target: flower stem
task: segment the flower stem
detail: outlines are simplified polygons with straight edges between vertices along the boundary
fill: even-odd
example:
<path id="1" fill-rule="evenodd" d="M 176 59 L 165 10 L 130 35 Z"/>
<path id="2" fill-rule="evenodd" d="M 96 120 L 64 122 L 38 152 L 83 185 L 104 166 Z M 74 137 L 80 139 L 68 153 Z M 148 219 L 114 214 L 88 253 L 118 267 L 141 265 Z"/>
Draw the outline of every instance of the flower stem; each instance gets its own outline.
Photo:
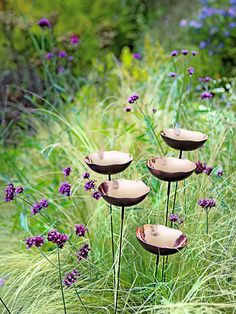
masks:
<path id="1" fill-rule="evenodd" d="M 87 314 L 89 314 L 89 313 L 86 307 L 85 306 L 85 305 L 82 300 L 74 284 L 74 288 L 77 296 L 81 303 Z"/>
<path id="2" fill-rule="evenodd" d="M 60 286 L 61 290 L 62 298 L 64 309 L 64 314 L 66 314 L 66 306 L 65 301 L 63 288 L 62 281 L 61 271 L 60 258 L 60 249 L 58 246 L 58 264 L 59 274 Z"/>
<path id="3" fill-rule="evenodd" d="M 51 262 L 44 252 L 39 248 L 40 253 L 41 253 L 46 260 L 53 266 L 56 268 L 58 268 L 58 266 L 57 266 L 52 262 Z"/>
<path id="4" fill-rule="evenodd" d="M 206 234 L 208 234 L 209 227 L 208 222 L 208 213 L 209 213 L 207 209 L 206 211 Z"/>
<path id="5" fill-rule="evenodd" d="M 10 310 L 9 309 L 5 303 L 4 302 L 2 298 L 0 296 L 0 300 L 3 305 L 8 313 L 11 314 Z"/>

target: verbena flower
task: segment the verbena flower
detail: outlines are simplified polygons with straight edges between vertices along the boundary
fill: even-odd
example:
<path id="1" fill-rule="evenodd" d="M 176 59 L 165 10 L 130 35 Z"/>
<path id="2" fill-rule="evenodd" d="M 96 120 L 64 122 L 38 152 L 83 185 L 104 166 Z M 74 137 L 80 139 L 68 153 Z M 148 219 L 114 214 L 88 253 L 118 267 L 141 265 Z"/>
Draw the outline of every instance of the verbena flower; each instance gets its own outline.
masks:
<path id="1" fill-rule="evenodd" d="M 169 216 L 169 220 L 172 222 L 176 223 L 176 222 L 181 224 L 182 222 L 183 224 L 183 219 L 180 219 L 179 215 L 177 214 L 170 214 Z"/>
<path id="2" fill-rule="evenodd" d="M 54 54 L 51 52 L 47 52 L 45 56 L 45 57 L 47 60 L 51 60 L 53 58 Z"/>
<path id="3" fill-rule="evenodd" d="M 216 206 L 216 201 L 213 199 L 200 199 L 198 202 L 198 206 L 199 204 L 202 208 L 209 209 Z"/>
<path id="4" fill-rule="evenodd" d="M 141 60 L 142 58 L 141 54 L 139 53 L 133 53 L 133 57 L 134 59 Z"/>
<path id="5" fill-rule="evenodd" d="M 63 169 L 63 172 L 65 177 L 69 176 L 71 172 L 71 168 L 69 167 L 67 167 Z"/>
<path id="6" fill-rule="evenodd" d="M 65 70 L 66 69 L 62 66 L 59 66 L 57 70 L 59 74 L 63 74 Z"/>
<path id="7" fill-rule="evenodd" d="M 173 56 L 177 56 L 178 54 L 178 50 L 173 50 L 170 55 Z"/>
<path id="8" fill-rule="evenodd" d="M 213 94 L 209 92 L 206 91 L 202 93 L 200 97 L 202 98 L 200 99 L 212 99 L 213 98 Z"/>
<path id="9" fill-rule="evenodd" d="M 167 75 L 173 78 L 175 78 L 177 74 L 175 72 L 171 72 Z"/>
<path id="10" fill-rule="evenodd" d="M 71 194 L 71 185 L 67 182 L 66 181 L 62 183 L 59 188 L 59 193 L 65 196 L 70 196 Z"/>
<path id="11" fill-rule="evenodd" d="M 102 197 L 101 196 L 100 192 L 96 191 L 92 193 L 92 197 L 97 200 L 98 200 Z"/>
<path id="12" fill-rule="evenodd" d="M 202 171 L 208 175 L 210 175 L 213 169 L 211 166 L 206 166 L 204 170 Z"/>
<path id="13" fill-rule="evenodd" d="M 80 39 L 78 35 L 74 34 L 70 36 L 70 43 L 73 45 L 77 45 L 79 43 Z"/>
<path id="14" fill-rule="evenodd" d="M 133 94 L 128 98 L 128 102 L 131 103 L 133 103 L 139 99 L 139 95 L 135 94 Z"/>
<path id="15" fill-rule="evenodd" d="M 36 202 L 37 203 L 34 203 L 31 209 L 31 213 L 34 215 L 35 215 L 40 212 L 41 208 L 42 210 L 42 205 L 41 204 Z"/>
<path id="16" fill-rule="evenodd" d="M 75 227 L 76 236 L 77 234 L 80 238 L 80 236 L 85 236 L 86 230 L 87 232 L 87 227 L 86 227 L 82 224 L 76 224 Z"/>
<path id="17" fill-rule="evenodd" d="M 4 285 L 5 283 L 5 279 L 1 278 L 0 279 L 0 287 Z"/>
<path id="18" fill-rule="evenodd" d="M 64 51 L 60 51 L 58 54 L 59 57 L 61 58 L 65 58 L 67 55 L 68 54 Z"/>
<path id="19" fill-rule="evenodd" d="M 196 162 L 196 167 L 195 172 L 196 174 L 200 174 L 203 173 L 203 172 L 206 168 L 206 163 L 203 164 L 201 161 L 197 161 L 199 162 Z"/>
<path id="20" fill-rule="evenodd" d="M 84 187 L 85 191 L 89 191 L 93 189 L 95 189 L 95 184 L 96 180 L 91 180 L 87 181 L 84 185 Z"/>
<path id="21" fill-rule="evenodd" d="M 201 77 L 197 79 L 201 82 L 206 83 L 207 83 L 211 81 L 213 79 L 211 77 L 205 76 L 207 77 L 202 77 L 201 79 Z"/>
<path id="22" fill-rule="evenodd" d="M 16 187 L 15 189 L 15 193 L 16 195 L 21 194 L 25 191 L 24 190 L 23 187 Z"/>
<path id="23" fill-rule="evenodd" d="M 188 54 L 190 52 L 186 49 L 183 49 L 181 52 L 184 56 Z"/>
<path id="24" fill-rule="evenodd" d="M 72 60 L 73 62 L 74 57 L 70 55 L 71 56 L 68 56 L 67 60 L 71 62 Z"/>
<path id="25" fill-rule="evenodd" d="M 38 203 L 42 206 L 41 207 L 47 208 L 49 206 L 49 202 L 45 199 L 43 199 Z"/>
<path id="26" fill-rule="evenodd" d="M 42 28 L 51 28 L 51 24 L 49 20 L 45 18 L 41 18 L 38 22 L 38 25 Z"/>
<path id="27" fill-rule="evenodd" d="M 48 241 L 55 243 L 59 248 L 63 248 L 66 242 L 68 241 L 69 237 L 66 235 L 62 233 L 60 233 L 55 229 L 54 229 L 49 232 L 48 231 L 48 235 L 47 237 Z"/>
<path id="28" fill-rule="evenodd" d="M 195 72 L 195 69 L 193 67 L 189 67 L 188 70 L 187 70 L 190 76 Z"/>
<path id="29" fill-rule="evenodd" d="M 157 111 L 157 109 L 153 108 L 152 111 L 154 113 L 158 112 Z"/>
<path id="30" fill-rule="evenodd" d="M 181 27 L 183 27 L 187 26 L 188 22 L 186 19 L 182 19 L 179 23 L 180 28 Z"/>
<path id="31" fill-rule="evenodd" d="M 9 184 L 8 184 L 5 190 L 5 196 L 4 201 L 6 202 L 10 202 L 14 200 L 15 194 L 15 188 L 13 184 L 11 183 Z"/>
<path id="32" fill-rule="evenodd" d="M 192 56 L 195 56 L 199 53 L 197 51 L 192 51 Z"/>
<path id="33" fill-rule="evenodd" d="M 75 284 L 77 280 L 80 275 L 77 269 L 73 269 L 71 272 L 66 274 L 64 278 L 63 283 L 68 287 L 69 287 L 74 284 Z"/>
<path id="34" fill-rule="evenodd" d="M 90 177 L 90 176 L 89 172 L 86 172 L 82 175 L 83 179 L 89 179 Z"/>
<path id="35" fill-rule="evenodd" d="M 131 106 L 127 106 L 123 109 L 127 112 L 131 112 L 132 108 Z"/>
<path id="36" fill-rule="evenodd" d="M 77 252 L 76 255 L 78 259 L 78 263 L 80 261 L 88 258 L 89 251 L 91 250 L 88 244 L 84 244 Z"/>
<path id="37" fill-rule="evenodd" d="M 31 248 L 32 246 L 41 247 L 45 242 L 45 241 L 44 237 L 40 236 L 36 236 L 34 237 L 30 237 L 26 239 L 25 238 L 25 243 L 27 247 L 27 249 Z"/>
<path id="38" fill-rule="evenodd" d="M 217 176 L 220 177 L 224 176 L 223 175 L 223 169 L 219 169 L 217 172 Z"/>

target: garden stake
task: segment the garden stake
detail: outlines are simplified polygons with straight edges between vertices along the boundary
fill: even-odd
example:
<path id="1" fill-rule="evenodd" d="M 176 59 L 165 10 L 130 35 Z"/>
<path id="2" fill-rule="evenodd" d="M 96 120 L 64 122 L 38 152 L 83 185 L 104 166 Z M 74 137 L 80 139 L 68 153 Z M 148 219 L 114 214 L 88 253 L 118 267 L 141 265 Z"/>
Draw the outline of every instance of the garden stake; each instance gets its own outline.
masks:
<path id="1" fill-rule="evenodd" d="M 114 254 L 114 241 L 113 224 L 112 207 L 111 203 L 110 205 L 109 203 L 110 211 L 110 220 L 111 236 L 111 240 L 112 244 L 111 242 L 112 250 L 112 257 L 113 273 L 113 285 L 115 289 L 115 268 L 114 259 L 115 261 Z M 111 181 L 111 176 L 112 175 L 108 174 L 108 181 Z"/>
<path id="2" fill-rule="evenodd" d="M 154 277 L 157 282 L 157 276 L 158 266 L 159 264 L 160 252 L 158 248 L 158 253 L 156 259 L 156 264 L 155 273 Z"/>
<path id="3" fill-rule="evenodd" d="M 4 302 L 2 298 L 0 296 L 0 300 L 3 305 L 8 313 L 11 314 L 10 310 L 9 309 L 5 303 Z"/>
<path id="4" fill-rule="evenodd" d="M 65 301 L 63 288 L 62 281 L 61 271 L 60 260 L 60 249 L 58 246 L 58 263 L 59 275 L 60 285 L 62 297 L 64 309 L 64 314 L 68 313 L 66 311 L 66 306 Z"/>
<path id="5" fill-rule="evenodd" d="M 120 240 L 119 249 L 118 264 L 117 275 L 116 286 L 115 303 L 115 314 L 117 313 L 117 307 L 119 291 L 120 277 L 120 271 L 121 259 L 122 247 L 123 233 L 124 215 L 124 206 L 122 206 L 121 213 L 121 217 L 120 234 Z"/>

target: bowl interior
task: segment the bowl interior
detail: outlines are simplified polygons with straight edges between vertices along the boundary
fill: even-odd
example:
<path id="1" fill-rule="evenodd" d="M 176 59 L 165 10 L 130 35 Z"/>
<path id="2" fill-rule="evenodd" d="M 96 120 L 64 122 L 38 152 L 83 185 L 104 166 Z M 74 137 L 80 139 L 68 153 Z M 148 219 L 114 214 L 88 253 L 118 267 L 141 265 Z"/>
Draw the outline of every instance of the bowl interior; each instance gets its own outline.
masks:
<path id="1" fill-rule="evenodd" d="M 208 139 L 207 135 L 200 132 L 192 131 L 184 129 L 176 128 L 172 128 L 174 129 L 166 129 L 161 132 L 162 135 L 172 139 L 174 140 L 183 141 L 189 141 L 200 142 Z"/>
<path id="2" fill-rule="evenodd" d="M 179 239 L 183 234 L 181 231 L 167 227 L 163 225 L 157 225 L 147 224 L 143 226 L 143 237 L 146 242 L 150 244 L 158 247 L 169 248 L 175 248 L 180 246 L 180 242 L 178 241 Z"/>
<path id="3" fill-rule="evenodd" d="M 170 173 L 184 172 L 188 172 L 192 171 L 196 168 L 196 164 L 193 162 L 186 159 L 181 159 L 173 157 L 159 157 L 161 158 L 156 158 L 148 160 L 147 162 L 147 166 L 152 169 Z"/>
<path id="4" fill-rule="evenodd" d="M 107 196 L 115 198 L 136 198 L 141 196 L 144 195 L 150 191 L 150 188 L 147 186 L 141 181 L 127 180 L 123 179 L 119 179 L 119 180 L 106 181 L 102 183 L 99 187 L 99 191 L 103 194 L 107 195 Z"/>
<path id="5" fill-rule="evenodd" d="M 94 152 L 89 155 L 86 157 L 85 158 L 86 163 L 90 164 L 94 164 L 102 166 L 107 166 L 121 164 L 125 164 L 131 161 L 132 161 L 133 158 L 131 154 L 117 151 L 101 151 L 99 152 Z"/>

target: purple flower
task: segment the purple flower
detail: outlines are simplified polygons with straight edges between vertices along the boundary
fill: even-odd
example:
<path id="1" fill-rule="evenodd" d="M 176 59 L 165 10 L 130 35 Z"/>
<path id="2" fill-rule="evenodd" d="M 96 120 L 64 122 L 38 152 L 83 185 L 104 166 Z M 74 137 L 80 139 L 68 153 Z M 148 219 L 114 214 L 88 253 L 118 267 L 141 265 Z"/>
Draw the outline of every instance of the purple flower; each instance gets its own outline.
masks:
<path id="1" fill-rule="evenodd" d="M 58 54 L 58 57 L 63 58 L 64 58 L 68 55 L 67 54 L 65 51 L 60 51 Z"/>
<path id="2" fill-rule="evenodd" d="M 192 51 L 192 56 L 195 56 L 199 53 L 197 51 Z"/>
<path id="3" fill-rule="evenodd" d="M 17 187 L 16 186 L 15 191 L 16 196 L 18 194 L 22 194 L 24 191 L 23 187 Z"/>
<path id="4" fill-rule="evenodd" d="M 47 52 L 45 56 L 45 57 L 47 60 L 51 60 L 53 58 L 54 54 L 51 52 Z"/>
<path id="5" fill-rule="evenodd" d="M 189 67 L 188 70 L 187 70 L 190 76 L 195 72 L 195 69 L 193 67 Z"/>
<path id="6" fill-rule="evenodd" d="M 4 285 L 5 284 L 5 280 L 2 278 L 0 278 L 0 287 Z"/>
<path id="7" fill-rule="evenodd" d="M 202 98 L 200 99 L 212 99 L 213 98 L 213 94 L 209 92 L 206 91 L 202 93 L 200 97 Z"/>
<path id="8" fill-rule="evenodd" d="M 13 184 L 11 183 L 9 184 L 8 184 L 5 190 L 5 196 L 4 201 L 6 202 L 10 202 L 14 200 L 15 192 L 15 188 Z"/>
<path id="9" fill-rule="evenodd" d="M 217 172 L 217 176 L 220 177 L 224 176 L 223 175 L 223 169 L 219 169 Z"/>
<path id="10" fill-rule="evenodd" d="M 89 179 L 90 178 L 90 174 L 87 172 L 86 172 L 82 175 L 83 179 Z"/>
<path id="11" fill-rule="evenodd" d="M 178 54 L 178 50 L 173 50 L 170 55 L 173 56 L 177 56 Z"/>
<path id="12" fill-rule="evenodd" d="M 27 249 L 31 248 L 33 246 L 40 247 L 44 244 L 45 240 L 44 237 L 40 236 L 36 236 L 34 237 L 30 237 L 26 239 L 25 238 L 25 243 L 27 247 Z"/>
<path id="13" fill-rule="evenodd" d="M 228 31 L 224 31 L 223 34 L 225 37 L 229 37 L 230 36 L 230 32 Z"/>
<path id="14" fill-rule="evenodd" d="M 42 210 L 42 205 L 40 203 L 37 203 L 33 204 L 33 205 L 31 209 L 31 213 L 34 215 L 35 215 L 40 212 L 41 208 Z"/>
<path id="15" fill-rule="evenodd" d="M 59 66 L 58 69 L 57 69 L 59 74 L 63 74 L 65 70 L 66 69 L 62 66 Z"/>
<path id="16" fill-rule="evenodd" d="M 154 113 L 158 112 L 157 111 L 157 109 L 153 108 L 152 111 Z"/>
<path id="17" fill-rule="evenodd" d="M 204 170 L 202 171 L 205 173 L 209 176 L 211 173 L 213 169 L 211 166 L 206 166 Z"/>
<path id="18" fill-rule="evenodd" d="M 204 41 L 201 41 L 199 45 L 199 46 L 201 49 L 205 49 L 207 47 L 208 43 Z"/>
<path id="19" fill-rule="evenodd" d="M 78 259 L 78 262 L 80 262 L 80 261 L 88 258 L 88 254 L 91 249 L 90 248 L 88 244 L 84 244 L 77 252 L 76 255 Z"/>
<path id="20" fill-rule="evenodd" d="M 213 199 L 200 199 L 198 202 L 198 206 L 199 204 L 202 208 L 209 209 L 216 206 L 216 201 Z"/>
<path id="21" fill-rule="evenodd" d="M 45 199 L 42 199 L 39 204 L 41 205 L 41 207 L 47 208 L 49 206 L 49 202 Z"/>
<path id="22" fill-rule="evenodd" d="M 180 28 L 181 27 L 185 27 L 188 23 L 189 22 L 185 19 L 182 19 L 179 23 Z"/>
<path id="23" fill-rule="evenodd" d="M 74 284 L 75 284 L 77 280 L 80 275 L 77 269 L 73 269 L 71 272 L 65 275 L 63 282 L 67 287 L 69 287 Z"/>
<path id="24" fill-rule="evenodd" d="M 69 167 L 67 167 L 63 169 L 63 172 L 65 177 L 69 176 L 71 172 L 71 168 Z"/>
<path id="25" fill-rule="evenodd" d="M 203 77 L 198 79 L 200 82 L 207 83 L 211 81 L 213 79 L 211 77 L 205 76 L 207 77 Z"/>
<path id="26" fill-rule="evenodd" d="M 181 52 L 184 56 L 188 54 L 190 52 L 186 49 L 183 49 Z"/>
<path id="27" fill-rule="evenodd" d="M 142 58 L 141 54 L 139 53 L 133 53 L 133 57 L 134 59 L 141 60 Z"/>
<path id="28" fill-rule="evenodd" d="M 91 196 L 95 199 L 98 200 L 102 197 L 101 196 L 100 192 L 96 191 L 94 192 L 93 192 Z"/>
<path id="29" fill-rule="evenodd" d="M 55 229 L 54 229 L 49 232 L 48 231 L 48 235 L 47 237 L 48 241 L 52 242 L 58 245 L 59 248 L 63 248 L 66 242 L 68 241 L 69 237 L 66 235 L 62 233 L 60 233 Z"/>
<path id="30" fill-rule="evenodd" d="M 73 45 L 77 45 L 79 43 L 80 39 L 78 35 L 74 34 L 70 36 L 70 43 Z"/>
<path id="31" fill-rule="evenodd" d="M 199 161 L 196 163 L 196 167 L 195 172 L 196 174 L 200 174 L 203 173 L 203 172 L 206 168 L 206 163 L 203 164 L 203 163 Z"/>
<path id="32" fill-rule="evenodd" d="M 72 60 L 73 62 L 74 57 L 72 56 L 68 56 L 67 60 L 71 62 Z"/>
<path id="33" fill-rule="evenodd" d="M 133 94 L 128 98 L 128 102 L 131 103 L 133 103 L 139 99 L 139 95 L 135 94 Z"/>
<path id="34" fill-rule="evenodd" d="M 202 23 L 198 21 L 193 20 L 189 22 L 189 26 L 195 28 L 196 29 L 200 29 L 202 27 Z"/>
<path id="35" fill-rule="evenodd" d="M 169 216 L 169 220 L 172 222 L 177 223 L 175 222 L 182 224 L 180 223 L 184 223 L 183 222 L 182 218 L 181 220 L 178 214 L 170 214 Z"/>
<path id="36" fill-rule="evenodd" d="M 131 106 L 127 106 L 123 109 L 127 112 L 131 112 L 132 108 Z"/>
<path id="37" fill-rule="evenodd" d="M 86 227 L 82 224 L 76 224 L 75 227 L 76 236 L 77 234 L 80 238 L 80 236 L 85 236 L 86 230 L 87 232 L 87 227 Z"/>
<path id="38" fill-rule="evenodd" d="M 96 180 L 90 180 L 86 182 L 84 186 L 85 191 L 90 191 L 91 189 L 95 189 L 95 184 Z"/>
<path id="39" fill-rule="evenodd" d="M 173 78 L 175 78 L 177 74 L 175 72 L 171 72 L 167 75 Z"/>
<path id="40" fill-rule="evenodd" d="M 71 194 L 71 185 L 67 182 L 66 181 L 62 183 L 59 188 L 59 193 L 65 196 L 70 196 Z"/>
<path id="41" fill-rule="evenodd" d="M 38 22 L 38 25 L 42 28 L 51 28 L 51 24 L 49 20 L 45 18 L 41 18 Z"/>
<path id="42" fill-rule="evenodd" d="M 231 29 L 236 27 L 236 22 L 233 22 L 229 23 L 229 28 Z"/>

